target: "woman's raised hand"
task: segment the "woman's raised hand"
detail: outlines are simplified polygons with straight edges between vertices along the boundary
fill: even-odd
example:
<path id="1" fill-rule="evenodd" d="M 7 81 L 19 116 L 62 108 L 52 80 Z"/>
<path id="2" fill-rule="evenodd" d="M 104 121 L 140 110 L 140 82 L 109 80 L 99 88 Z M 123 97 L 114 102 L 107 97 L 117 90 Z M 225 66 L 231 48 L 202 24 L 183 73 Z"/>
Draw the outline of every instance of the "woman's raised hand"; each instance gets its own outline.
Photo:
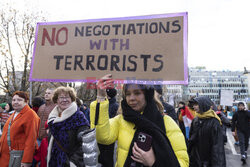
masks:
<path id="1" fill-rule="evenodd" d="M 109 89 L 114 88 L 114 80 L 112 79 L 112 75 L 110 74 L 108 74 L 104 76 L 97 82 L 97 96 L 100 97 L 106 97 L 106 89 Z"/>

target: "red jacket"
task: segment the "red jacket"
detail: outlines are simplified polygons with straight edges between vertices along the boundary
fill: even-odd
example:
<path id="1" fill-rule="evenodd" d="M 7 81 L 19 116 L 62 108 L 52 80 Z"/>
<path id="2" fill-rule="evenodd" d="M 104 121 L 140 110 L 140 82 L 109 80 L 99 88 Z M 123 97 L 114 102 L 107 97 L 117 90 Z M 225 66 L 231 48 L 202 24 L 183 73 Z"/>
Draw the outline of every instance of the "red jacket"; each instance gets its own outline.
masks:
<path id="1" fill-rule="evenodd" d="M 35 155 L 34 158 L 37 162 L 41 162 L 40 165 L 40 167 L 47 167 L 47 161 L 46 161 L 48 146 L 48 138 L 47 137 L 43 138 L 43 139 L 40 146 Z"/>

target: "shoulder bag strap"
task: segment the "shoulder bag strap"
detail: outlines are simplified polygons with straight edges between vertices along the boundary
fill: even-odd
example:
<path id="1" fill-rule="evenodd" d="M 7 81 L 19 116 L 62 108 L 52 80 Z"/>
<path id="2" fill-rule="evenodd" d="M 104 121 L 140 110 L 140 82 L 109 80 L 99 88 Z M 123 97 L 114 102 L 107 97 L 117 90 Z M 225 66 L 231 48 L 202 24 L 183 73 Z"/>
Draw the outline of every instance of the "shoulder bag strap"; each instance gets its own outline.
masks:
<path id="1" fill-rule="evenodd" d="M 54 138 L 54 140 L 61 150 L 69 155 L 70 155 L 70 152 L 61 145 L 59 141 Z"/>
<path id="2" fill-rule="evenodd" d="M 100 110 L 99 112 L 100 108 L 100 103 L 97 103 L 96 108 L 95 121 L 95 127 L 98 123 L 99 115 Z"/>
<path id="3" fill-rule="evenodd" d="M 10 133 L 11 123 L 14 116 L 15 115 L 13 115 L 9 122 L 7 136 L 7 142 L 9 147 L 9 151 L 11 151 L 11 144 Z"/>

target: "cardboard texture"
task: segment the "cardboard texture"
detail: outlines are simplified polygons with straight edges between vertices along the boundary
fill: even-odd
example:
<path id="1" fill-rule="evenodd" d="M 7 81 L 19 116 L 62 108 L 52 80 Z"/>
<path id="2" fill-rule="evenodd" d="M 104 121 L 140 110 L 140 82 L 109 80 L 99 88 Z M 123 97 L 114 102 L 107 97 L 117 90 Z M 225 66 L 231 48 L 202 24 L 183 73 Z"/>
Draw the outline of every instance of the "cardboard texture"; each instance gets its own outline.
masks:
<path id="1" fill-rule="evenodd" d="M 119 18 L 94 20 L 72 21 L 67 22 L 37 23 L 36 37 L 32 62 L 30 77 L 30 81 L 68 82 L 81 81 L 86 82 L 89 77 L 98 79 L 106 74 L 112 74 L 114 79 L 121 80 L 127 83 L 149 80 L 170 84 L 187 84 L 187 13 L 172 14 Z M 142 82 L 147 84 L 149 82 Z"/>

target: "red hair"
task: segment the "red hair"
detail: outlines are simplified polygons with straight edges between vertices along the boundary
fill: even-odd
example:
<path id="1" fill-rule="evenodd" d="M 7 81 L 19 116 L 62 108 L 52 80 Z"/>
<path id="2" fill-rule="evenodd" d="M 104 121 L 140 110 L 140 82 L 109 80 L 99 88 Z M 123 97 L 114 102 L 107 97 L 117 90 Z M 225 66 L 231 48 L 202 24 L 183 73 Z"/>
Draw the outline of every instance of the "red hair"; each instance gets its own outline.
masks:
<path id="1" fill-rule="evenodd" d="M 17 91 L 13 93 L 12 97 L 15 97 L 13 96 L 17 95 L 25 100 L 26 103 L 27 101 L 28 103 L 29 99 L 28 93 L 27 93 L 23 91 Z"/>

